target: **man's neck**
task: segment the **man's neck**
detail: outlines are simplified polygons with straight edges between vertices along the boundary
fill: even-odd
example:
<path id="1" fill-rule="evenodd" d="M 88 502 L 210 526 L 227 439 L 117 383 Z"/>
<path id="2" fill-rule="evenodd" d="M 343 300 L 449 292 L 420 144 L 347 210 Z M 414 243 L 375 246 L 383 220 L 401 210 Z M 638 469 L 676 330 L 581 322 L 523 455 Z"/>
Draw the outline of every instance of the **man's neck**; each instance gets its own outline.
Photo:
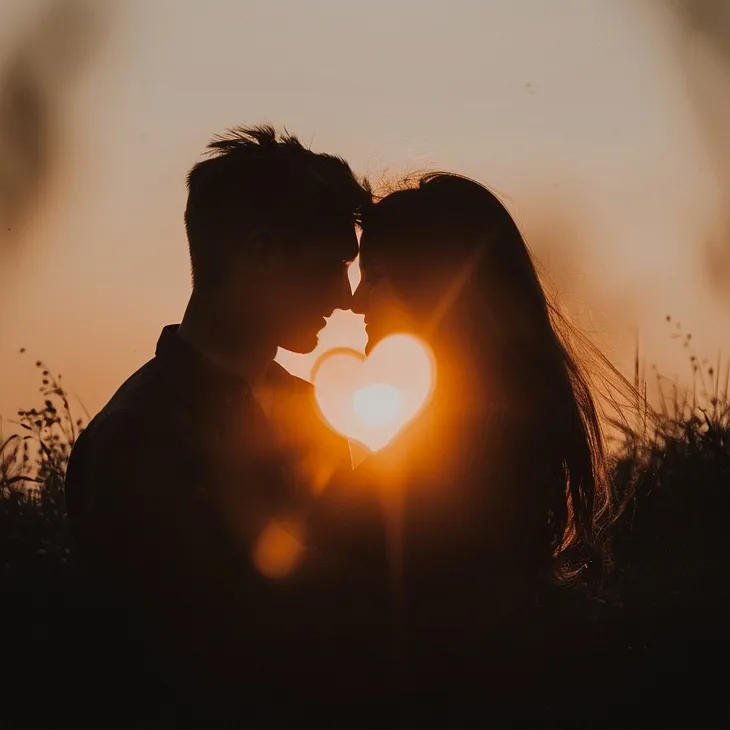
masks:
<path id="1" fill-rule="evenodd" d="M 225 370 L 235 373 L 244 379 L 252 390 L 259 390 L 264 384 L 267 370 L 276 355 L 277 347 L 267 341 L 256 327 L 234 323 L 225 314 L 221 314 L 223 310 L 206 302 L 202 302 L 194 294 L 191 298 L 178 331 L 178 336 Z"/>

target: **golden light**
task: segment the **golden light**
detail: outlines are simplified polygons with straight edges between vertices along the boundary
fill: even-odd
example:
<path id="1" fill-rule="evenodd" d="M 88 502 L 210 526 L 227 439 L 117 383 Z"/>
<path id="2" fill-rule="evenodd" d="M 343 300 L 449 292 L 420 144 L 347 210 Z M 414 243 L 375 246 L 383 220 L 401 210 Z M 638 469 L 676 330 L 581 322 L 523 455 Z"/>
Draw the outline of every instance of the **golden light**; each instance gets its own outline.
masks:
<path id="1" fill-rule="evenodd" d="M 396 334 L 384 339 L 374 348 L 369 357 L 349 348 L 335 348 L 321 356 L 312 372 L 318 406 L 325 420 L 338 432 L 374 451 L 381 449 L 419 413 L 428 400 L 435 382 L 436 371 L 431 351 L 419 340 L 410 334 Z"/>
<path id="2" fill-rule="evenodd" d="M 337 309 L 319 335 L 319 344 L 313 352 L 304 356 L 279 349 L 276 359 L 289 372 L 314 384 L 317 402 L 322 415 L 331 428 L 350 439 L 353 461 L 359 461 L 366 452 L 380 450 L 422 409 L 429 397 L 435 381 L 436 371 L 430 350 L 416 338 L 407 334 L 394 335 L 380 342 L 367 359 L 364 354 L 367 341 L 363 315 Z M 356 290 L 360 280 L 359 262 L 357 258 L 348 271 L 351 290 Z"/>

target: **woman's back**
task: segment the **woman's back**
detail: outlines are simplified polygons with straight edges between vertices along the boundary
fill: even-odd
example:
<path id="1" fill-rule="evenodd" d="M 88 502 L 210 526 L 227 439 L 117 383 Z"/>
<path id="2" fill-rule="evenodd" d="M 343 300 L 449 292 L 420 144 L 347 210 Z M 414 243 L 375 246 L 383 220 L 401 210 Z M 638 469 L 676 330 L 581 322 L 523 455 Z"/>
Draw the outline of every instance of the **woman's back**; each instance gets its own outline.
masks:
<path id="1" fill-rule="evenodd" d="M 466 697 L 466 687 L 495 687 L 494 698 L 523 685 L 524 667 L 549 654 L 540 648 L 544 615 L 538 601 L 559 567 L 568 568 L 566 558 L 599 548 L 599 524 L 612 502 L 601 429 L 588 378 L 572 349 L 572 328 L 548 301 L 531 255 L 515 221 L 496 196 L 474 181 L 443 172 L 425 175 L 384 197 L 363 214 L 360 247 L 361 282 L 353 301 L 353 310 L 364 315 L 370 350 L 387 336 L 404 331 L 427 342 L 435 356 L 437 384 L 429 405 L 397 439 L 358 468 L 354 481 L 331 503 L 347 506 L 325 519 L 342 538 L 342 552 L 362 575 L 377 576 L 390 608 L 393 642 L 410 687 L 420 695 L 438 696 L 447 687 Z"/>

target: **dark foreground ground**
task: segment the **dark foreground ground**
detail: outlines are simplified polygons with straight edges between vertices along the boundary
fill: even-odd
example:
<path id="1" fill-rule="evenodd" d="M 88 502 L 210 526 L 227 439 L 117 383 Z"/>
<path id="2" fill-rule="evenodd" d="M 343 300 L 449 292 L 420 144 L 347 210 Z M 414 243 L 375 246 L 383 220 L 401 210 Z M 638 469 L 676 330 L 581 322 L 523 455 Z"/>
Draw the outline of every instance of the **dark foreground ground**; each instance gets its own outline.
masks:
<path id="1" fill-rule="evenodd" d="M 263 727 L 275 715 L 285 727 L 349 727 L 730 728 L 729 660 L 730 638 L 730 412 L 726 398 L 713 397 L 704 410 L 679 403 L 659 418 L 657 428 L 627 433 L 613 464 L 618 498 L 626 507 L 614 528 L 612 550 L 615 567 L 608 577 L 556 592 L 545 599 L 544 621 L 529 651 L 515 654 L 513 666 L 488 677 L 477 672 L 469 702 L 431 691 L 417 693 L 399 709 L 368 701 L 367 690 L 358 706 L 345 708 L 335 693 L 317 707 L 307 708 L 305 697 L 289 698 L 282 692 L 266 698 L 257 687 L 241 687 L 242 702 L 228 727 Z M 138 657 L 123 655 L 113 641 L 119 621 L 84 589 L 77 576 L 63 508 L 63 476 L 69 451 L 81 423 L 71 419 L 64 392 L 44 370 L 46 405 L 21 416 L 27 439 L 10 438 L 0 449 L 0 727 L 214 727 L 222 723 L 214 707 L 203 707 L 194 718 L 190 707 L 174 707 L 154 676 L 146 676 Z M 38 492 L 31 498 L 18 477 L 32 473 Z"/>

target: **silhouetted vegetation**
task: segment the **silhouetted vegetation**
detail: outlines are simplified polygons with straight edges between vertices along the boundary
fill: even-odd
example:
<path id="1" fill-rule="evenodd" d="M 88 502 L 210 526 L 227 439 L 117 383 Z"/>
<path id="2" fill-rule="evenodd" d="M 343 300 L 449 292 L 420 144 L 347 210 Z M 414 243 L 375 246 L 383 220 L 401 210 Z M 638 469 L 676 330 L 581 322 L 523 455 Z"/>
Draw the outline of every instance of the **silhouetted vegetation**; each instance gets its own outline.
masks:
<path id="1" fill-rule="evenodd" d="M 60 376 L 54 376 L 42 361 L 35 363 L 42 376 L 40 391 L 43 399 L 42 406 L 18 412 L 18 419 L 13 422 L 19 432 L 0 438 L 0 534 L 2 538 L 2 562 L 0 575 L 5 586 L 27 583 L 34 586 L 40 574 L 50 577 L 58 573 L 69 560 L 71 546 L 66 524 L 63 483 L 68 458 L 76 439 L 84 427 L 84 420 L 72 415 L 69 397 L 63 387 Z"/>
<path id="2" fill-rule="evenodd" d="M 726 523 L 730 501 L 730 402 L 728 398 L 730 363 L 700 361 L 692 349 L 692 339 L 677 323 L 674 335 L 686 349 L 693 376 L 691 388 L 680 389 L 657 374 L 661 395 L 661 407 L 644 429 L 624 429 L 624 439 L 615 455 L 614 477 L 622 512 L 617 520 L 612 548 L 615 570 L 610 583 L 621 600 L 653 617 L 681 608 L 685 610 L 701 605 L 704 612 L 720 608 L 727 613 L 727 583 L 723 579 L 730 550 L 730 541 Z"/>

